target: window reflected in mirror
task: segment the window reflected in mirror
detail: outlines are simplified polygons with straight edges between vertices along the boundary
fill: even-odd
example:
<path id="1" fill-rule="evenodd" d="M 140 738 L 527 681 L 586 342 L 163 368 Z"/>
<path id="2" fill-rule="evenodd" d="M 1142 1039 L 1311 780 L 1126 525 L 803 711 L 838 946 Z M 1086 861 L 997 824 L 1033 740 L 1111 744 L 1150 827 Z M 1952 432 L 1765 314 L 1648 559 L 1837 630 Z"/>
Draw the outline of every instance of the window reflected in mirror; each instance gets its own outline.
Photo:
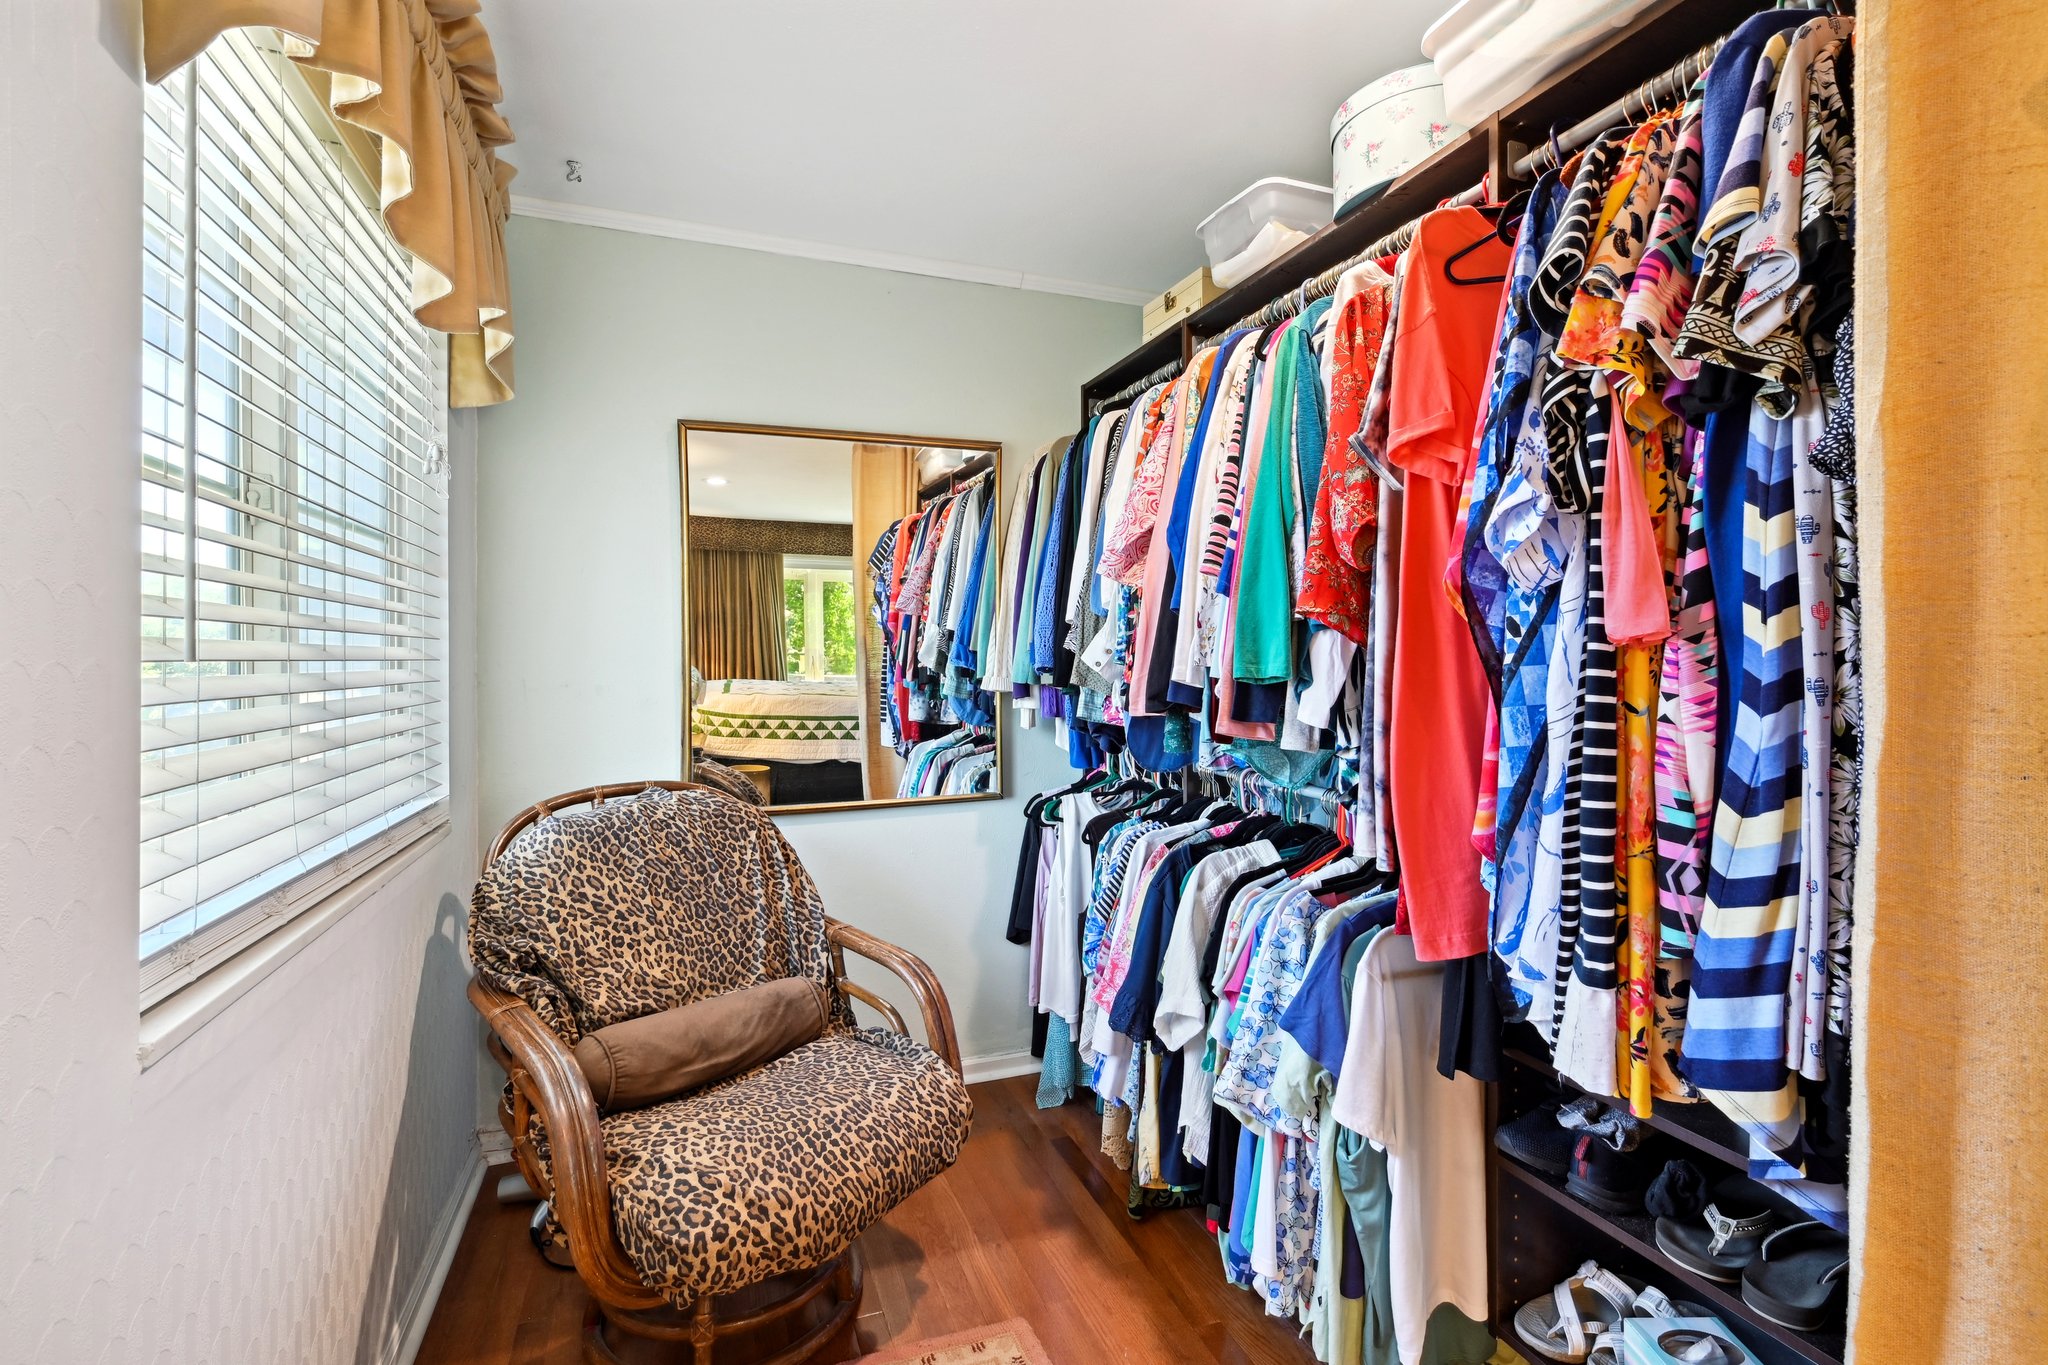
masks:
<path id="1" fill-rule="evenodd" d="M 773 810 L 997 796 L 1002 788 L 993 704 L 981 688 L 975 659 L 991 626 L 982 585 L 1000 572 L 997 443 L 709 423 L 680 423 L 685 611 L 686 776 L 758 797 Z"/>

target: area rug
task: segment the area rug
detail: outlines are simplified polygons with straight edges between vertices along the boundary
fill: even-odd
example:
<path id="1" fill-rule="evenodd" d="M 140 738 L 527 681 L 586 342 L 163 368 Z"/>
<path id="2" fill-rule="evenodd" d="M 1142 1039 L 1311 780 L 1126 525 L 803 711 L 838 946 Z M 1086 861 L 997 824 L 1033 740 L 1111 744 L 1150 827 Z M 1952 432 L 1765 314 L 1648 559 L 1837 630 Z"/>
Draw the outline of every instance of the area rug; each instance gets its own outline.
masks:
<path id="1" fill-rule="evenodd" d="M 1017 1318 L 952 1335 L 906 1343 L 894 1343 L 875 1353 L 860 1358 L 852 1365 L 1055 1365 L 1025 1320 Z"/>

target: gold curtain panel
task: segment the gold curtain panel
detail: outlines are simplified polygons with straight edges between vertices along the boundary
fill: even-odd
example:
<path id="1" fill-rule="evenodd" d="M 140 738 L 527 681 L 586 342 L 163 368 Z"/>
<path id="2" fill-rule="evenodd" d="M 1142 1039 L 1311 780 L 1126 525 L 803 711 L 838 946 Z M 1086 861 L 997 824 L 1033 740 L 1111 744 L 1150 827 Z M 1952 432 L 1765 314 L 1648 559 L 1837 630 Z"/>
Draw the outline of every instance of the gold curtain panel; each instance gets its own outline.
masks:
<path id="1" fill-rule="evenodd" d="M 2041 716 L 2048 665 L 2048 505 L 2040 495 L 2048 436 L 2048 361 L 2040 321 L 2048 309 L 2043 220 L 2023 189 L 2048 177 L 2048 46 L 2040 42 L 2038 9 L 1875 0 L 1860 7 L 1855 91 L 1859 123 L 1856 384 L 1859 474 L 1866 572 L 1866 759 L 1875 783 L 1857 869 L 1853 1190 L 1860 1192 L 1860 1273 L 1852 1359 L 1862 1365 L 2040 1360 L 2048 1324 L 2048 1097 L 2036 1010 L 2048 949 L 2047 870 L 2048 727 Z M 2015 42 L 2017 20 L 2036 36 Z"/>
<path id="2" fill-rule="evenodd" d="M 693 544 L 688 555 L 690 635 L 690 663 L 706 679 L 783 679 L 786 675 L 782 554 L 699 548 Z"/>
<path id="3" fill-rule="evenodd" d="M 495 106 L 502 97 L 493 51 L 475 0 L 143 0 L 145 70 L 150 81 L 161 82 L 231 27 L 270 26 L 285 32 L 291 58 L 328 76 L 328 104 L 337 119 L 373 134 L 380 148 L 380 208 L 392 237 L 414 259 L 411 308 L 422 323 L 449 336 L 451 406 L 485 407 L 511 398 L 513 326 L 503 238 L 513 168 L 498 158 L 496 149 L 514 139 Z"/>

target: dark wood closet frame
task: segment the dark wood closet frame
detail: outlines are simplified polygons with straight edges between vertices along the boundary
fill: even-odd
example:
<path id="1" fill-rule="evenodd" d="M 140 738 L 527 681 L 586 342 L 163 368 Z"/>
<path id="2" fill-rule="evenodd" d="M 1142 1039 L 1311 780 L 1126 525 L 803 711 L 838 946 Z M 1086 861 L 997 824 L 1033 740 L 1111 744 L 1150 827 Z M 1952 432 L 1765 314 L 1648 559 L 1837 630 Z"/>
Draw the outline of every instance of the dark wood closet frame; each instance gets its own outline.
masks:
<path id="1" fill-rule="evenodd" d="M 1627 28 L 1617 31 L 1584 57 L 1401 176 L 1376 199 L 1326 227 L 1166 331 L 1141 344 L 1081 386 L 1082 421 L 1091 416 L 1095 402 L 1168 365 L 1185 364 L 1203 339 L 1219 335 L 1239 319 L 1352 256 L 1441 202 L 1486 179 L 1499 199 L 1522 187 L 1513 176 L 1514 163 L 1556 131 L 1584 118 L 1737 27 L 1748 16 L 1773 7 L 1768 0 L 1658 0 Z"/>
<path id="2" fill-rule="evenodd" d="M 1186 364 L 1202 342 L 1366 249 L 1433 207 L 1485 180 L 1498 200 L 1527 185 L 1513 174 L 1516 164 L 1554 133 L 1592 115 L 1773 5 L 1767 0 L 1659 0 L 1591 52 L 1397 179 L 1379 198 L 1331 224 L 1168 330 L 1141 344 L 1081 386 L 1083 426 L 1098 405 L 1140 381 Z M 1487 1087 L 1489 1276 L 1494 1333 L 1528 1356 L 1511 1323 L 1520 1305 L 1547 1294 L 1587 1259 L 1666 1288 L 1673 1298 L 1702 1303 L 1733 1328 L 1762 1365 L 1839 1365 L 1845 1355 L 1844 1329 L 1839 1323 L 1819 1333 L 1802 1333 L 1768 1322 L 1743 1303 L 1738 1286 L 1722 1286 L 1680 1268 L 1656 1250 L 1651 1217 L 1608 1215 L 1568 1195 L 1563 1182 L 1523 1166 L 1492 1147 L 1492 1129 L 1545 1100 L 1579 1092 L 1538 1054 L 1509 1046 L 1501 1083 Z M 1660 1140 L 1701 1167 L 1709 1178 L 1746 1168 L 1745 1140 L 1734 1124 L 1704 1102 L 1691 1106 L 1664 1105 L 1647 1124 Z"/>

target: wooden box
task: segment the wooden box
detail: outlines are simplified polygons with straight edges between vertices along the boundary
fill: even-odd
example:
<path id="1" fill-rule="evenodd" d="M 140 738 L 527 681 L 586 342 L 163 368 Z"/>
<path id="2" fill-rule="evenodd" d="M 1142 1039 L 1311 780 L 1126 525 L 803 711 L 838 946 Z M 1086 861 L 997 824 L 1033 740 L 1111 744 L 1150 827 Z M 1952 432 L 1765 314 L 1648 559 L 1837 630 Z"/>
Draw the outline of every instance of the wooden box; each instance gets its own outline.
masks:
<path id="1" fill-rule="evenodd" d="M 1176 325 L 1223 291 L 1213 280 L 1208 267 L 1202 267 L 1147 304 L 1143 313 L 1142 335 L 1148 341 Z"/>

